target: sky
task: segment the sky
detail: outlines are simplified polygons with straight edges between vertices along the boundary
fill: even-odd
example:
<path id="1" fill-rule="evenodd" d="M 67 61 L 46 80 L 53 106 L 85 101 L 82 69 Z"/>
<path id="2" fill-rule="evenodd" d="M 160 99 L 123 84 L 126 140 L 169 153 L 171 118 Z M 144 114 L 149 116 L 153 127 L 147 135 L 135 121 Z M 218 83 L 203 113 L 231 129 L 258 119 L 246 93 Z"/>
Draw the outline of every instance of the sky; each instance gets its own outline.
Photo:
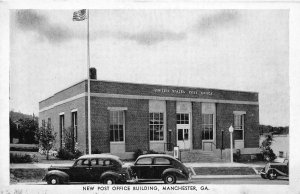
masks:
<path id="1" fill-rule="evenodd" d="M 289 118 L 289 10 L 203 10 L 118 10 L 108 9 L 106 10 L 90 10 L 90 58 L 92 67 L 96 67 L 98 79 L 103 80 L 153 84 L 248 91 L 259 92 L 259 110 L 260 124 L 279 126 L 289 126 Z M 69 86 L 86 78 L 87 44 L 87 21 L 72 21 L 73 10 L 35 10 L 10 10 L 10 110 L 19 111 L 23 113 L 38 115 L 38 102 Z"/>

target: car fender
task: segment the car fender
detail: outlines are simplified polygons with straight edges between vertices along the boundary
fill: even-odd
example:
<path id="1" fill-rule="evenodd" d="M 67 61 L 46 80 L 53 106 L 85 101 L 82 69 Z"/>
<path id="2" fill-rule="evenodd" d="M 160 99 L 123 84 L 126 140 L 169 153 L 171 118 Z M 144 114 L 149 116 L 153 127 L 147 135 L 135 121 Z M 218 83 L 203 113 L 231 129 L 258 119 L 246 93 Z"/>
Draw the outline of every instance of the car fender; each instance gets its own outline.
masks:
<path id="1" fill-rule="evenodd" d="M 185 175 L 184 175 L 180 169 L 172 168 L 167 168 L 169 169 L 165 169 L 163 172 L 161 176 L 164 177 L 166 174 L 171 173 L 176 175 L 176 177 L 183 178 L 189 178 Z"/>
<path id="2" fill-rule="evenodd" d="M 119 173 L 114 171 L 107 171 L 103 173 L 102 173 L 100 177 L 100 180 L 102 181 L 107 177 L 111 177 L 109 176 L 115 177 L 117 181 L 123 180 L 123 176 Z"/>
<path id="3" fill-rule="evenodd" d="M 269 172 L 271 170 L 273 170 L 278 173 L 278 174 L 283 176 L 287 176 L 287 174 L 275 168 L 269 168 Z"/>
<path id="4" fill-rule="evenodd" d="M 44 179 L 47 180 L 48 180 L 49 177 L 53 175 L 60 177 L 64 182 L 67 181 L 69 181 L 69 175 L 66 173 L 62 171 L 58 170 L 51 170 L 53 171 L 49 171 L 46 175 Z"/>

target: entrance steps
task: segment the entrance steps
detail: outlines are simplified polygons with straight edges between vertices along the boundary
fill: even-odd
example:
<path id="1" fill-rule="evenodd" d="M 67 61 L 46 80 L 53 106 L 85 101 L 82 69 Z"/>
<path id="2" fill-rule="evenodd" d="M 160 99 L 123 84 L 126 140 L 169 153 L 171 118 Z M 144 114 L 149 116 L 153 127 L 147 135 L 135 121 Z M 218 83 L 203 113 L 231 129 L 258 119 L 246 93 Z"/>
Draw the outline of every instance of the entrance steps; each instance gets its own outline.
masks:
<path id="1" fill-rule="evenodd" d="M 180 150 L 180 159 L 182 162 L 189 163 L 197 162 L 206 163 L 220 163 L 225 162 L 225 159 L 221 159 L 217 154 L 212 151 L 194 150 Z M 166 153 L 171 155 L 174 153 L 172 152 L 171 152 Z"/>

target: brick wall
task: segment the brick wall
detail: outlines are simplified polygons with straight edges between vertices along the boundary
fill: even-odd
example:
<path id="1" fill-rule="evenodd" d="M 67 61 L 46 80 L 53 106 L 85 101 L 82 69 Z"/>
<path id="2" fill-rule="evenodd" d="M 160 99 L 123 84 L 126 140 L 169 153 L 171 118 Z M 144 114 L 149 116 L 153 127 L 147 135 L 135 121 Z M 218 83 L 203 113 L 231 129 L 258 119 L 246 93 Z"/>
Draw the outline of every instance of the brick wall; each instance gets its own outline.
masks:
<path id="1" fill-rule="evenodd" d="M 176 101 L 166 101 L 166 107 L 167 121 L 166 130 L 168 135 L 170 135 L 169 134 L 168 130 L 170 129 L 172 130 L 171 135 L 171 142 L 175 147 L 177 144 L 177 136 L 176 119 Z M 170 137 L 166 138 L 168 139 Z"/>
<path id="2" fill-rule="evenodd" d="M 115 99 L 91 97 L 91 101 L 92 135 L 92 150 L 97 149 L 103 152 L 110 152 L 109 127 L 109 114 L 108 107 L 126 107 L 129 109 L 125 113 L 125 152 L 133 152 L 138 149 L 147 150 L 149 149 L 149 136 L 148 138 L 149 130 L 149 100 L 141 100 L 121 99 L 113 98 Z"/>
<path id="3" fill-rule="evenodd" d="M 39 109 L 41 109 L 48 106 L 52 105 L 57 102 L 73 97 L 86 91 L 87 83 L 87 82 L 82 81 L 61 91 L 60 91 L 52 96 L 39 102 Z"/>
<path id="4" fill-rule="evenodd" d="M 51 123 L 52 127 L 57 134 L 56 137 L 55 147 L 58 149 L 60 148 L 60 140 L 59 121 L 59 114 L 63 112 L 64 112 L 65 126 L 66 129 L 71 126 L 71 112 L 73 109 L 77 109 L 78 129 L 78 140 L 79 144 L 78 146 L 81 151 L 85 152 L 86 150 L 86 141 L 85 137 L 86 131 L 86 121 L 85 108 L 85 104 L 84 97 L 79 99 L 78 99 L 71 102 L 65 103 L 54 108 L 39 113 L 39 125 L 41 128 L 42 124 L 42 120 L 44 120 L 48 123 L 48 118 L 51 118 Z"/>
<path id="5" fill-rule="evenodd" d="M 193 149 L 202 149 L 202 145 L 201 128 L 201 103 L 199 102 L 193 102 L 192 105 L 192 120 L 193 138 Z"/>
<path id="6" fill-rule="evenodd" d="M 217 149 L 220 149 L 221 145 L 221 131 L 223 128 L 224 132 L 224 147 L 226 148 L 230 148 L 230 134 L 228 129 L 232 123 L 233 126 L 234 118 L 233 111 L 246 111 L 245 120 L 244 140 L 245 140 L 244 144 L 245 148 L 255 148 L 259 147 L 259 132 L 258 128 L 259 124 L 259 109 L 258 105 L 243 105 L 229 104 L 225 104 L 218 103 L 216 106 L 217 113 L 216 116 L 217 119 L 216 124 L 216 135 Z"/>
<path id="7" fill-rule="evenodd" d="M 245 101 L 249 101 L 258 102 L 258 93 L 254 92 L 231 91 L 214 89 L 185 87 L 169 86 L 156 85 L 144 84 L 122 83 L 117 82 L 95 81 L 91 81 L 91 92 L 98 93 L 106 93 L 117 94 L 134 95 L 157 96 L 168 97 L 191 98 L 213 99 L 216 100 L 232 100 Z"/>

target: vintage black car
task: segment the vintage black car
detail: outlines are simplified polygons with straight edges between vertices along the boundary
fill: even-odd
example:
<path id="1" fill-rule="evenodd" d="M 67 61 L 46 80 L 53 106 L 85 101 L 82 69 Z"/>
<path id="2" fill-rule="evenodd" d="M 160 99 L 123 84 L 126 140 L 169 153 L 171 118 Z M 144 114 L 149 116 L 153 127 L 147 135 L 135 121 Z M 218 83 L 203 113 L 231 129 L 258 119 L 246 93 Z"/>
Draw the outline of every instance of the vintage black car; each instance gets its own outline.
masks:
<path id="1" fill-rule="evenodd" d="M 135 162 L 131 167 L 131 168 L 137 177 L 139 181 L 162 180 L 167 184 L 172 184 L 176 183 L 176 181 L 180 179 L 183 180 L 190 180 L 191 176 L 191 174 L 188 169 L 183 163 L 171 156 L 163 154 L 149 154 L 145 155 L 142 155 L 137 158 Z"/>
<path id="2" fill-rule="evenodd" d="M 128 182 L 134 182 L 134 176 L 130 173 L 132 173 L 131 169 L 127 167 L 123 167 L 123 163 L 121 161 L 117 156 L 106 154 L 94 154 L 82 156 L 75 160 L 74 164 L 71 166 L 52 166 L 49 168 L 47 173 L 43 180 L 47 181 L 48 184 L 62 184 L 72 182 L 95 182 L 107 184 L 122 184 Z"/>
<path id="3" fill-rule="evenodd" d="M 287 159 L 284 159 L 280 160 L 276 160 L 273 162 L 267 163 L 265 167 L 260 171 L 260 174 L 262 178 L 267 179 L 273 180 L 277 178 L 278 176 L 282 176 L 287 177 L 289 176 L 289 168 L 288 161 Z"/>

